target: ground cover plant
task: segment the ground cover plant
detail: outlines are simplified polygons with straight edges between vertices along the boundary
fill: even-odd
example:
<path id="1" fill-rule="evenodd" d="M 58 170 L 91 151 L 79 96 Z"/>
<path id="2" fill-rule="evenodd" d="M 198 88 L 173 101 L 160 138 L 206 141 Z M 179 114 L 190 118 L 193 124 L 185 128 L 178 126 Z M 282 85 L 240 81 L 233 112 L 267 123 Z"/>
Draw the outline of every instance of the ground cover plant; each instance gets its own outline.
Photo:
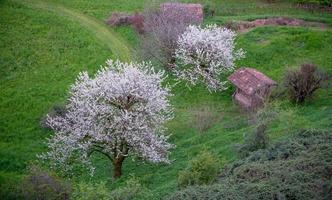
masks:
<path id="1" fill-rule="evenodd" d="M 0 2 L 0 114 L 0 199 L 17 199 L 21 189 L 18 188 L 27 174 L 30 161 L 37 160 L 36 155 L 47 151 L 44 142 L 53 132 L 40 126 L 40 120 L 55 106 L 62 106 L 66 104 L 69 86 L 73 84 L 79 72 L 86 70 L 92 76 L 108 58 L 118 58 L 114 53 L 127 55 L 127 51 L 123 52 L 122 45 L 114 45 L 112 41 L 119 41 L 133 49 L 137 48 L 138 37 L 131 27 L 108 28 L 104 23 L 111 12 L 116 11 L 132 13 L 143 10 L 147 1 L 125 1 L 51 0 L 47 1 L 29 0 L 5 0 Z M 123 165 L 123 176 L 115 181 L 111 179 L 112 171 L 111 163 L 101 156 L 94 155 L 91 159 L 96 168 L 95 176 L 81 175 L 72 178 L 74 194 L 80 184 L 95 188 L 94 183 L 105 182 L 105 187 L 100 185 L 101 191 L 105 189 L 107 193 L 125 188 L 127 180 L 133 175 L 138 179 L 140 184 L 154 194 L 156 199 L 160 199 L 178 190 L 178 175 L 199 152 L 207 150 L 216 154 L 215 160 L 223 160 L 228 164 L 236 160 L 237 156 L 234 144 L 242 143 L 245 135 L 251 128 L 247 121 L 246 114 L 242 113 L 233 104 L 231 98 L 234 88 L 230 87 L 222 93 L 210 93 L 200 84 L 189 90 L 182 84 L 177 84 L 172 90 L 173 96 L 170 101 L 174 107 L 174 119 L 168 123 L 167 127 L 172 134 L 168 141 L 177 147 L 171 151 L 170 158 L 172 165 L 154 165 L 135 158 L 135 160 L 128 159 Z M 332 36 L 330 28 L 318 29 L 307 27 L 290 27 L 262 26 L 239 34 L 236 40 L 238 47 L 246 50 L 246 58 L 236 62 L 236 66 L 248 66 L 253 67 L 267 75 L 281 84 L 286 70 L 297 67 L 305 62 L 313 63 L 332 75 Z M 272 4 L 256 0 L 225 0 L 216 2 L 214 16 L 205 19 L 204 24 L 216 23 L 220 25 L 233 20 L 251 20 L 276 16 L 284 16 L 332 24 L 332 13 L 300 8 L 286 1 L 278 1 Z M 288 110 L 288 115 L 271 124 L 266 132 L 271 143 L 281 137 L 288 138 L 300 128 L 331 129 L 331 99 L 332 91 L 328 88 L 317 89 L 313 98 L 302 105 L 294 105 L 286 98 L 281 97 L 276 99 L 284 110 Z M 192 110 L 203 106 L 212 107 L 214 112 L 223 117 L 211 124 L 204 134 L 197 134 L 197 128 L 192 126 Z M 169 75 L 169 82 L 174 83 L 173 77 Z M 225 186 L 230 192 L 233 188 Z M 51 9 L 55 4 L 58 9 Z"/>
<path id="2" fill-rule="evenodd" d="M 225 168 L 219 177 L 219 183 L 204 187 L 192 187 L 176 193 L 167 199 L 265 199 L 327 199 L 331 198 L 332 187 L 331 186 L 331 150 L 332 136 L 330 132 L 322 130 L 303 130 L 291 137 L 278 142 L 265 150 L 255 151 L 245 158 L 237 161 Z"/>

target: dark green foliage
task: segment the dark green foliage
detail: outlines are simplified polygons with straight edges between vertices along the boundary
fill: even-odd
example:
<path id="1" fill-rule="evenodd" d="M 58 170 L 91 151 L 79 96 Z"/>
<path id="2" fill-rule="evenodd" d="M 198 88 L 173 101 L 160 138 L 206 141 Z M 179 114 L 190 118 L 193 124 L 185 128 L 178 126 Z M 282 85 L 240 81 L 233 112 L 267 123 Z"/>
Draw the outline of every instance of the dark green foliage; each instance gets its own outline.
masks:
<path id="1" fill-rule="evenodd" d="M 332 5 L 332 0 L 295 0 L 295 2 L 302 4 L 307 4 L 318 5 L 331 7 Z"/>
<path id="2" fill-rule="evenodd" d="M 264 149 L 268 147 L 269 141 L 269 137 L 267 133 L 266 132 L 268 127 L 272 121 L 276 119 L 279 115 L 280 111 L 280 109 L 278 105 L 266 105 L 255 113 L 251 113 L 250 120 L 253 124 L 254 128 L 253 132 L 248 134 L 245 136 L 243 144 L 237 146 L 237 151 L 239 156 L 241 157 L 245 157 L 249 155 L 249 153 L 260 149 Z"/>
<path id="3" fill-rule="evenodd" d="M 251 152 L 255 151 L 259 149 L 263 149 L 267 147 L 268 146 L 269 138 L 266 132 L 267 125 L 258 125 L 260 126 L 256 127 L 254 131 L 246 136 L 243 144 L 239 146 L 237 150 L 240 157 L 244 157 L 246 156 Z"/>
<path id="4" fill-rule="evenodd" d="M 332 189 L 331 183 L 332 173 L 332 135 L 331 131 L 314 130 L 304 130 L 292 137 L 279 142 L 267 149 L 254 152 L 244 159 L 240 160 L 225 168 L 219 178 L 219 182 L 215 185 L 200 187 L 202 186 L 189 187 L 185 190 L 179 191 L 168 198 L 173 200 L 182 199 L 180 200 L 191 199 L 254 199 L 290 199 L 294 200 L 331 199 Z"/>
<path id="5" fill-rule="evenodd" d="M 24 199 L 30 200 L 36 200 L 34 199 L 43 200 L 65 200 L 70 199 L 71 191 L 71 186 L 69 183 L 62 180 L 55 175 L 43 170 L 36 166 L 32 166 L 30 169 L 29 175 L 23 180 L 22 185 L 22 190 Z"/>
<path id="6" fill-rule="evenodd" d="M 210 182 L 214 181 L 219 169 L 219 165 L 218 161 L 217 156 L 212 154 L 212 153 L 205 151 L 201 153 L 195 158 L 191 161 L 186 169 L 182 171 L 180 171 L 178 179 L 178 183 L 180 187 L 185 187 L 185 186 L 198 184 L 200 184 L 198 185 L 212 183 Z"/>

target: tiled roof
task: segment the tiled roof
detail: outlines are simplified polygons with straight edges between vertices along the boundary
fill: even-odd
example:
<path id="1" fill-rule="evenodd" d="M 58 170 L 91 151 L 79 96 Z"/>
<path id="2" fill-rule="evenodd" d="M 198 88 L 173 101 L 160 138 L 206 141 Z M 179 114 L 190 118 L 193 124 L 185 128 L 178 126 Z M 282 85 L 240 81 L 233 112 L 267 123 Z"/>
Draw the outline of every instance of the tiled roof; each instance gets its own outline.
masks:
<path id="1" fill-rule="evenodd" d="M 244 67 L 235 71 L 232 75 L 228 77 L 228 80 L 233 83 L 236 87 L 240 89 L 247 94 L 250 95 L 257 91 L 258 90 L 266 86 L 269 86 L 276 85 L 276 82 L 271 79 L 262 73 L 252 68 L 248 68 Z"/>

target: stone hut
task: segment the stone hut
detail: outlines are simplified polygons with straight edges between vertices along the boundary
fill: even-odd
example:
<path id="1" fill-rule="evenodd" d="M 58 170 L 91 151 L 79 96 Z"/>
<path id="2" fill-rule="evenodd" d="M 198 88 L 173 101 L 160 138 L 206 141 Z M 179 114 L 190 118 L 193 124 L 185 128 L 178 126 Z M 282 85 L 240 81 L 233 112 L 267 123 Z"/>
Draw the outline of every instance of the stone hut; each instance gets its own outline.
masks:
<path id="1" fill-rule="evenodd" d="M 240 106 L 246 110 L 254 110 L 259 107 L 263 105 L 265 99 L 270 95 L 271 91 L 271 87 L 277 85 L 277 83 L 262 73 L 252 68 L 246 68 L 244 67 L 237 70 L 230 76 L 228 78 L 229 81 L 236 86 L 236 90 L 233 95 L 234 101 Z"/>
<path id="2" fill-rule="evenodd" d="M 160 8 L 161 12 L 168 13 L 170 13 L 170 15 L 173 15 L 177 13 L 181 13 L 182 15 L 184 14 L 192 21 L 196 23 L 202 23 L 203 21 L 203 8 L 201 4 L 185 3 L 164 3 L 160 5 Z"/>

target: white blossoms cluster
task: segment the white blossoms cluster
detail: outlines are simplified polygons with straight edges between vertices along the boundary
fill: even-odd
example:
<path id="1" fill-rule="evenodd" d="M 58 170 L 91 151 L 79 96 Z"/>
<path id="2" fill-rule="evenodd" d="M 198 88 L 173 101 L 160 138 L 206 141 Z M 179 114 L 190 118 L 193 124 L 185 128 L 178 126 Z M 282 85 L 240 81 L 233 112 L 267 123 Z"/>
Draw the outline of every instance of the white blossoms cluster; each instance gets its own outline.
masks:
<path id="1" fill-rule="evenodd" d="M 236 34 L 232 31 L 228 29 L 219 27 L 215 25 L 211 25 L 204 28 L 199 27 L 201 26 L 189 26 L 185 32 L 178 38 L 178 47 L 176 51 L 176 57 L 180 64 L 175 69 L 175 73 L 180 80 L 184 80 L 191 85 L 195 85 L 200 82 L 205 83 L 207 88 L 211 91 L 223 90 L 226 89 L 225 85 L 226 81 L 220 81 L 219 79 L 221 74 L 234 70 L 234 61 L 243 57 L 244 57 L 244 53 L 242 49 L 235 51 L 235 38 Z"/>
<path id="2" fill-rule="evenodd" d="M 165 130 L 164 123 L 173 118 L 172 109 L 168 99 L 170 95 L 169 88 L 161 85 L 164 79 L 164 72 L 155 72 L 149 63 L 130 63 L 130 64 L 109 60 L 106 67 L 104 67 L 98 71 L 94 78 L 90 78 L 87 72 L 81 73 L 71 88 L 69 102 L 66 108 L 66 116 L 48 117 L 48 124 L 55 130 L 55 134 L 49 139 L 48 144 L 50 151 L 42 156 L 53 161 L 55 167 L 60 167 L 64 170 L 71 170 L 73 161 L 78 161 L 91 167 L 89 160 L 89 154 L 96 152 L 104 154 L 115 163 L 121 162 L 129 155 L 133 154 L 153 162 L 169 162 L 168 157 L 169 149 L 173 146 L 167 142 L 167 136 L 164 135 Z"/>

